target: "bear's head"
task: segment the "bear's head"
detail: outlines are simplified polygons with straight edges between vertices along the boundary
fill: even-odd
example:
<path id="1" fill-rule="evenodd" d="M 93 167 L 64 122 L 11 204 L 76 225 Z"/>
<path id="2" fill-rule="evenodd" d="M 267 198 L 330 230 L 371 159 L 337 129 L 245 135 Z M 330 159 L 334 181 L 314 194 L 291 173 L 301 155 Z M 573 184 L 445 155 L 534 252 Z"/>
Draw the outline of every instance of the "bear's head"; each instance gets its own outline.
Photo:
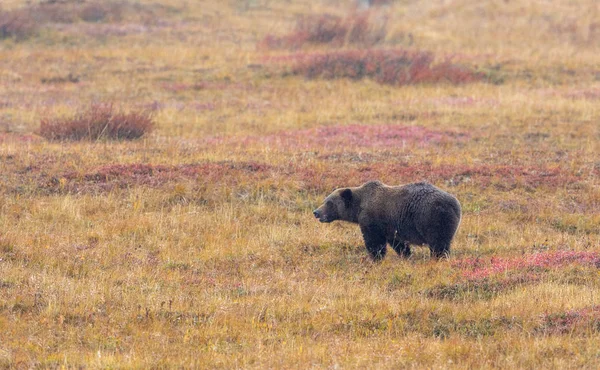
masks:
<path id="1" fill-rule="evenodd" d="M 348 188 L 341 189 L 338 189 L 328 196 L 320 207 L 313 211 L 314 216 L 319 219 L 320 222 L 327 223 L 337 220 L 350 221 L 355 221 L 356 216 L 355 215 L 353 203 L 354 195 L 352 190 Z"/>

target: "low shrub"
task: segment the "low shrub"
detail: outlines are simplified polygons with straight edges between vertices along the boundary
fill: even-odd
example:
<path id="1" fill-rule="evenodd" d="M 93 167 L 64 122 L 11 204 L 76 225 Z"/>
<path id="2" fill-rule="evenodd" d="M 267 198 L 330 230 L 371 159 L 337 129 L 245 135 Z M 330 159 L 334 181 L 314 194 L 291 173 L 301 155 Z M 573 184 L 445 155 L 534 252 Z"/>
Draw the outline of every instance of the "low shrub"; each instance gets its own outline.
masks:
<path id="1" fill-rule="evenodd" d="M 346 45 L 372 46 L 383 42 L 387 33 L 387 23 L 385 19 L 381 19 L 375 22 L 371 20 L 372 16 L 370 12 L 356 12 L 344 18 L 327 14 L 321 15 L 314 15 L 304 16 L 298 19 L 294 31 L 287 35 L 280 37 L 269 35 L 265 37 L 259 45 L 259 47 L 270 49 L 298 49 L 307 44 L 312 45 L 327 44 L 338 47 Z"/>
<path id="2" fill-rule="evenodd" d="M 3 11 L 0 8 L 0 39 L 13 39 L 18 41 L 26 39 L 34 35 L 37 31 L 37 23 L 34 17 L 29 12 L 21 10 Z"/>
<path id="3" fill-rule="evenodd" d="M 122 19 L 129 6 L 129 2 L 103 1 L 87 1 L 67 0 L 65 1 L 45 1 L 36 6 L 32 6 L 24 9 L 35 15 L 36 18 L 48 23 L 73 23 L 78 21 L 91 22 L 118 22 Z"/>
<path id="4" fill-rule="evenodd" d="M 29 38 L 36 33 L 40 25 L 55 23 L 96 22 L 119 22 L 126 16 L 142 17 L 146 21 L 154 16 L 152 8 L 127 2 L 108 1 L 104 2 L 98 1 L 80 1 L 76 0 L 54 1 L 47 0 L 34 5 L 31 5 L 8 11 L 0 11 L 0 39 L 12 38 L 19 41 Z"/>
<path id="5" fill-rule="evenodd" d="M 389 5 L 394 1 L 392 0 L 370 0 L 368 1 L 370 6 L 378 6 Z"/>
<path id="6" fill-rule="evenodd" d="M 48 118 L 42 119 L 40 127 L 40 135 L 50 140 L 99 140 L 103 139 L 116 140 L 133 140 L 139 138 L 153 129 L 154 125 L 153 117 L 151 111 L 131 112 L 125 112 L 117 110 L 111 105 L 103 104 L 94 104 L 87 111 L 79 113 L 72 117 L 64 118 Z"/>
<path id="7" fill-rule="evenodd" d="M 387 50 L 367 49 L 369 50 L 351 50 L 297 55 L 292 58 L 295 62 L 291 70 L 292 74 L 304 76 L 308 78 L 323 78 L 327 79 L 346 78 L 354 79 L 371 78 L 380 83 L 392 85 L 402 85 L 422 83 L 431 83 L 448 82 L 454 84 L 468 83 L 484 79 L 484 75 L 466 66 L 454 63 L 448 60 L 435 64 L 433 54 L 425 51 Z"/>

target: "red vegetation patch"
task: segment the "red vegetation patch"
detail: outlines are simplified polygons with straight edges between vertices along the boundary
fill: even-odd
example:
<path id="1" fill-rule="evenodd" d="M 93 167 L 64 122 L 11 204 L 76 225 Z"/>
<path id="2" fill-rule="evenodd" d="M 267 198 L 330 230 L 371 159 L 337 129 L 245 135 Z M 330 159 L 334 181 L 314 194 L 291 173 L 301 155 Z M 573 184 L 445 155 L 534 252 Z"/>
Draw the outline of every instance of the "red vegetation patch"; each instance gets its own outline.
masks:
<path id="1" fill-rule="evenodd" d="M 0 143 L 7 142 L 17 142 L 26 143 L 43 141 L 44 140 L 39 137 L 34 135 L 26 134 L 1 133 L 0 134 Z"/>
<path id="2" fill-rule="evenodd" d="M 159 178 L 188 177 L 194 177 L 201 176 L 204 178 L 229 173 L 233 175 L 233 172 L 247 172 L 249 173 L 262 172 L 269 168 L 267 165 L 249 162 L 219 162 L 215 163 L 190 164 L 173 166 L 142 164 L 114 164 L 101 167 L 91 174 L 85 175 L 85 179 L 95 181 L 104 182 L 120 178 L 131 178 L 129 179 L 155 177 Z"/>
<path id="3" fill-rule="evenodd" d="M 500 103 L 495 99 L 475 98 L 466 96 L 464 97 L 444 96 L 446 97 L 439 97 L 426 99 L 426 101 L 438 106 L 466 107 L 471 106 L 479 106 L 483 105 L 492 106 L 496 106 Z"/>
<path id="4" fill-rule="evenodd" d="M 591 307 L 560 313 L 556 313 L 542 316 L 541 318 L 542 322 L 536 331 L 546 334 L 564 334 L 572 332 L 576 330 L 584 331 L 589 330 L 596 331 L 600 331 L 600 306 L 596 305 Z"/>
<path id="5" fill-rule="evenodd" d="M 468 83 L 482 80 L 484 75 L 466 66 L 454 63 L 450 59 L 439 63 L 434 63 L 434 54 L 425 51 L 385 50 L 367 49 L 369 50 L 352 50 L 307 54 L 303 53 L 284 58 L 294 62 L 290 73 L 308 78 L 323 78 L 327 79 L 348 78 L 356 80 L 370 78 L 380 83 L 398 86 L 410 84 L 447 82 L 454 84 Z"/>
<path id="6" fill-rule="evenodd" d="M 537 253 L 519 258 L 515 257 L 511 258 L 493 257 L 489 259 L 477 258 L 469 258 L 453 261 L 451 266 L 464 270 L 462 275 L 468 279 L 479 279 L 486 278 L 490 276 L 517 270 L 531 270 L 546 269 L 556 267 L 560 267 L 576 263 L 582 265 L 600 267 L 600 254 L 595 252 L 575 251 L 556 251 L 558 252 L 541 253 Z"/>
<path id="7" fill-rule="evenodd" d="M 593 88 L 589 89 L 584 89 L 572 91 L 565 94 L 567 98 L 568 97 L 574 99 L 596 100 L 600 100 L 600 88 Z"/>
<path id="8" fill-rule="evenodd" d="M 341 185 L 358 185 L 368 180 L 379 179 L 386 183 L 393 184 L 424 180 L 437 184 L 444 184 L 448 186 L 456 186 L 462 184 L 473 184 L 483 188 L 493 186 L 500 190 L 509 190 L 519 187 L 536 188 L 540 187 L 555 188 L 576 182 L 578 177 L 564 172 L 558 168 L 529 168 L 521 166 L 491 165 L 466 166 L 462 165 L 449 165 L 435 166 L 428 164 L 389 163 L 372 163 L 374 164 L 353 166 L 349 164 L 345 166 L 334 165 L 326 166 L 313 166 L 300 168 L 295 171 L 296 177 L 304 182 L 307 187 L 318 190 L 330 190 Z"/>
<path id="9" fill-rule="evenodd" d="M 115 164 L 111 165 L 107 165 L 99 168 L 94 172 L 83 175 L 83 180 L 90 182 L 103 183 L 112 181 L 125 179 L 127 183 L 134 183 L 147 184 L 149 179 L 154 178 L 168 178 L 176 175 L 178 171 L 173 171 L 173 167 L 159 165 L 141 164 Z M 71 174 L 64 177 L 68 179 L 75 178 L 76 174 Z"/>
<path id="10" fill-rule="evenodd" d="M 231 143 L 245 146 L 249 144 L 257 143 L 262 146 L 266 145 L 295 150 L 304 149 L 325 150 L 329 151 L 337 149 L 358 148 L 400 148 L 409 144 L 418 144 L 423 145 L 440 142 L 461 140 L 467 138 L 468 134 L 452 131 L 441 131 L 428 129 L 420 126 L 386 125 L 366 125 L 353 124 L 345 125 L 328 126 L 302 130 L 285 131 L 263 136 L 251 136 L 240 138 L 232 138 Z"/>
<path id="11" fill-rule="evenodd" d="M 195 179 L 203 183 L 222 183 L 235 184 L 240 181 L 257 180 L 261 177 L 265 177 L 270 167 L 264 164 L 249 162 L 218 162 L 212 163 L 189 164 L 174 166 L 143 164 L 115 164 L 103 166 L 87 174 L 68 173 L 62 177 L 68 182 L 63 185 L 67 190 L 74 192 L 107 191 L 117 188 L 126 188 L 134 186 L 141 186 L 160 187 L 172 181 L 183 179 Z M 55 186 L 61 186 L 58 180 Z"/>
<path id="12" fill-rule="evenodd" d="M 354 45 L 371 46 L 379 43 L 383 41 L 387 33 L 386 26 L 387 23 L 385 19 L 379 19 L 373 23 L 371 20 L 372 15 L 368 12 L 358 12 L 343 18 L 329 14 L 304 16 L 298 19 L 295 29 L 292 33 L 282 37 L 278 37 L 271 35 L 266 36 L 259 44 L 259 48 L 276 49 L 297 49 L 307 44 L 314 45 L 323 44 L 327 44 L 335 46 L 341 46 L 349 44 Z"/>
<path id="13" fill-rule="evenodd" d="M 275 166 L 252 162 L 208 162 L 171 166 L 147 164 L 109 164 L 90 171 L 82 172 L 81 166 L 72 166 L 67 170 L 68 162 L 62 157 L 39 158 L 39 165 L 13 166 L 14 181 L 7 183 L 14 192 L 22 190 L 49 192 L 94 192 L 134 186 L 160 187 L 184 179 L 193 179 L 199 183 L 234 186 L 261 186 L 261 182 L 287 184 L 295 190 L 311 190 L 325 194 L 340 186 L 356 186 L 369 180 L 378 179 L 391 185 L 424 180 L 446 187 L 459 185 L 464 183 L 481 188 L 492 186 L 498 189 L 512 189 L 519 186 L 530 188 L 542 187 L 552 189 L 572 182 L 575 177 L 567 173 L 539 168 L 531 169 L 514 166 L 459 166 L 404 163 L 387 152 L 366 155 L 360 152 L 339 150 L 346 155 L 341 165 L 339 157 L 330 151 L 318 161 L 312 161 L 307 164 L 299 164 L 293 161 L 289 165 Z M 392 162 L 383 162 L 387 156 Z"/>
<path id="14" fill-rule="evenodd" d="M 42 119 L 40 127 L 40 135 L 50 140 L 99 140 L 103 139 L 122 140 L 131 140 L 139 138 L 153 129 L 154 125 L 153 114 L 148 110 L 136 112 L 124 112 L 116 110 L 112 105 L 100 104 L 94 104 L 87 111 L 79 113 L 73 117 L 61 118 L 46 118 Z"/>
<path id="15" fill-rule="evenodd" d="M 518 258 L 493 257 L 488 259 L 484 258 L 468 258 L 457 260 L 451 262 L 452 267 L 460 271 L 463 279 L 459 282 L 454 284 L 444 284 L 436 286 L 425 291 L 428 296 L 440 299 L 460 300 L 469 297 L 480 299 L 489 299 L 503 292 L 528 284 L 533 284 L 543 279 L 544 273 L 553 268 L 576 264 L 580 266 L 600 266 L 600 254 L 591 252 L 560 251 L 547 253 L 538 253 Z"/>

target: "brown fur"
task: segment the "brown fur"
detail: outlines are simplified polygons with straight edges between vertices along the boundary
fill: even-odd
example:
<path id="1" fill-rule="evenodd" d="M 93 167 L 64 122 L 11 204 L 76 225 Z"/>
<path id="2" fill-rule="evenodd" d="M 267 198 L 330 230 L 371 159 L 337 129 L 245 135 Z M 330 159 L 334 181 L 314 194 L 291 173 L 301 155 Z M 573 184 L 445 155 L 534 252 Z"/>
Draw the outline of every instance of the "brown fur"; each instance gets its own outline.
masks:
<path id="1" fill-rule="evenodd" d="M 461 205 L 455 197 L 426 182 L 415 183 L 399 186 L 388 186 L 378 181 L 370 181 L 359 187 L 337 189 L 325 199 L 324 203 L 312 213 L 322 222 L 329 222 L 340 220 L 359 224 L 368 251 L 374 260 L 380 260 L 385 256 L 387 243 L 404 258 L 411 255 L 410 245 L 429 245 L 432 257 L 437 258 L 449 255 L 451 242 L 458 228 L 461 218 Z"/>

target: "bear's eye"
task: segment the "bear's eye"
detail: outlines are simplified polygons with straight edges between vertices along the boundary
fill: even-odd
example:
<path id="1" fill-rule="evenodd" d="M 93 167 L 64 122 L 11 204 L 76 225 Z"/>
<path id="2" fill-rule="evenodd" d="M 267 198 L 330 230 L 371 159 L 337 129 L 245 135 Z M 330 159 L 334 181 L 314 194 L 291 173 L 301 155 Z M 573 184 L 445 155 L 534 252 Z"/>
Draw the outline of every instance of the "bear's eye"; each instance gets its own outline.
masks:
<path id="1" fill-rule="evenodd" d="M 330 207 L 333 206 L 333 202 L 331 201 L 327 201 L 326 205 Z"/>

